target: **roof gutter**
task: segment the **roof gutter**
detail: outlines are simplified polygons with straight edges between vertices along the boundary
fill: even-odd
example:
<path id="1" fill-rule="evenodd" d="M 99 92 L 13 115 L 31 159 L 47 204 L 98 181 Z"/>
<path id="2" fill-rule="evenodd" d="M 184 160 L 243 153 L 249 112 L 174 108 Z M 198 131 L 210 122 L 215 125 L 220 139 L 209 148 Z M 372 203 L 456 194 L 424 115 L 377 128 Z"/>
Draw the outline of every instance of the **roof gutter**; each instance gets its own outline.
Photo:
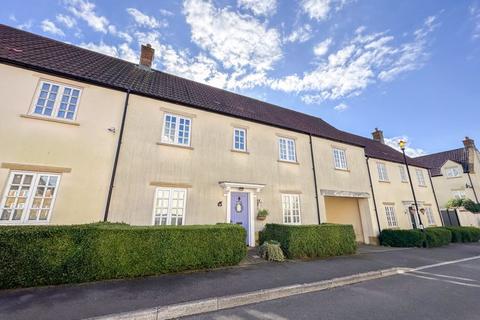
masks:
<path id="1" fill-rule="evenodd" d="M 380 234 L 382 230 L 381 227 L 379 220 L 378 212 L 377 207 L 375 195 L 371 174 L 370 168 L 369 165 L 369 158 L 370 157 L 366 156 L 366 163 L 369 180 L 370 186 L 372 193 L 372 198 L 374 205 L 374 209 L 379 232 Z"/>
<path id="2" fill-rule="evenodd" d="M 115 156 L 109 188 L 104 216 L 103 222 L 108 222 L 108 217 L 110 206 L 113 190 L 115 182 L 116 173 L 119 159 L 122 142 L 126 119 L 127 112 L 128 108 L 130 93 L 130 89 L 128 89 L 126 93 L 122 118 L 119 135 Z"/>

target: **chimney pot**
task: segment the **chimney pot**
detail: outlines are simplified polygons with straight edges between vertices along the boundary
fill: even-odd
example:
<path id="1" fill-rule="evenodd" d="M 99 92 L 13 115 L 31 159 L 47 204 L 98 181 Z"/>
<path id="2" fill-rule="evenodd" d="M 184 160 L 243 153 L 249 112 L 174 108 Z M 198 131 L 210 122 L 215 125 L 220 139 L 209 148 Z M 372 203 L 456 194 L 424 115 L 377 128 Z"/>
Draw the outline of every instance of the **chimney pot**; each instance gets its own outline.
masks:
<path id="1" fill-rule="evenodd" d="M 141 50 L 140 61 L 139 65 L 144 68 L 149 69 L 151 68 L 154 57 L 154 52 L 156 51 L 152 48 L 150 44 L 146 44 L 141 46 Z"/>
<path id="2" fill-rule="evenodd" d="M 375 128 L 375 130 L 372 134 L 373 139 L 382 143 L 382 144 L 386 143 L 384 141 L 383 131 L 378 129 L 379 128 Z"/>

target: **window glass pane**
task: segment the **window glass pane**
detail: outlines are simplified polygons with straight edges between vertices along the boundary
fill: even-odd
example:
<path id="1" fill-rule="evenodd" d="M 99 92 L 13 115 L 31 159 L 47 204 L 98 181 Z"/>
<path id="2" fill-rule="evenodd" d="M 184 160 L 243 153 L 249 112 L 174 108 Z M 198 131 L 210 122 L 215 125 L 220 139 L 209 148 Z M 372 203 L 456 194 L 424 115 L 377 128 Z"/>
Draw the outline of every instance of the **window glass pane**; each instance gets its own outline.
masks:
<path id="1" fill-rule="evenodd" d="M 52 113 L 56 99 L 59 86 L 57 85 L 51 85 L 47 83 L 43 83 L 41 87 L 37 101 L 35 105 L 33 113 L 43 115 L 50 116 Z"/>
<path id="2" fill-rule="evenodd" d="M 68 119 L 72 120 L 74 117 L 75 111 L 77 107 L 78 97 L 79 91 L 68 87 L 64 87 L 63 93 L 60 105 L 58 110 L 57 117 L 59 118 Z M 73 95 L 74 92 L 78 92 L 76 96 Z"/>
<path id="3" fill-rule="evenodd" d="M 282 196 L 282 203 L 283 219 L 284 223 L 288 224 L 290 223 L 299 224 L 300 222 L 300 204 L 299 197 L 298 195 L 284 194 Z"/>
<path id="4" fill-rule="evenodd" d="M 156 195 L 154 213 L 154 224 L 169 225 L 179 225 L 183 224 L 184 218 L 185 205 L 186 191 L 185 189 L 166 189 L 160 188 L 156 190 Z"/>

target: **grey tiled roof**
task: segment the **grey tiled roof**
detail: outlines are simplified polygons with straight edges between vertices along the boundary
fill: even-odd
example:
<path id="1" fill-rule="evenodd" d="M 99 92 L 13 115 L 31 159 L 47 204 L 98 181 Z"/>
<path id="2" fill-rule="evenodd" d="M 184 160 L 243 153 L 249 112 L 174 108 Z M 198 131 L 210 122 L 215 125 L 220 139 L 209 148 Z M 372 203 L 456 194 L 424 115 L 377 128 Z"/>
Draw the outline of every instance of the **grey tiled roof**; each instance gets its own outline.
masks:
<path id="1" fill-rule="evenodd" d="M 465 148 L 461 148 L 437 153 L 419 157 L 414 158 L 426 167 L 430 168 L 431 174 L 433 176 L 441 176 L 441 168 L 445 162 L 449 160 L 453 161 L 462 165 L 464 172 L 468 172 L 468 156 L 467 152 Z"/>
<path id="2" fill-rule="evenodd" d="M 0 24 L 0 62 L 36 70 L 124 91 L 129 90 L 133 93 L 153 98 L 177 103 L 204 110 L 265 124 L 363 147 L 367 156 L 398 162 L 403 162 L 401 153 L 379 142 L 339 130 L 319 118 L 203 84 L 156 70 L 146 70 L 139 68 L 136 64 L 40 36 Z M 413 165 L 424 166 L 413 159 L 409 159 Z"/>

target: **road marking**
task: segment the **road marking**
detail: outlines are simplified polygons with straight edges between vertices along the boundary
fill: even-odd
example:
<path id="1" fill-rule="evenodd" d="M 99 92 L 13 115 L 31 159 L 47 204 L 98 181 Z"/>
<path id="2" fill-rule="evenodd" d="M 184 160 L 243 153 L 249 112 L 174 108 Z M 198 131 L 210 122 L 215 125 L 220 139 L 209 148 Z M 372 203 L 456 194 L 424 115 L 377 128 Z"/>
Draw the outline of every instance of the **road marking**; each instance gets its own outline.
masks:
<path id="1" fill-rule="evenodd" d="M 412 273 L 406 272 L 408 273 L 404 273 L 401 275 L 405 275 L 428 280 L 440 281 L 453 284 L 465 286 L 470 287 L 480 288 L 480 285 L 477 284 L 467 283 L 456 281 L 441 279 L 431 277 L 423 276 Z"/>
<path id="2" fill-rule="evenodd" d="M 454 260 L 448 261 L 443 262 L 424 266 L 416 268 L 413 268 L 412 271 L 415 271 L 427 269 L 441 266 L 459 263 L 462 262 L 469 261 L 473 260 L 480 259 L 480 255 L 476 256 L 474 256 L 472 257 Z"/>
<path id="3" fill-rule="evenodd" d="M 465 281 L 478 282 L 477 280 L 473 279 L 460 277 L 454 276 L 445 275 L 441 274 L 432 273 L 419 271 L 413 271 L 414 273 L 418 273 L 423 274 L 430 275 L 438 277 L 454 279 Z"/>

